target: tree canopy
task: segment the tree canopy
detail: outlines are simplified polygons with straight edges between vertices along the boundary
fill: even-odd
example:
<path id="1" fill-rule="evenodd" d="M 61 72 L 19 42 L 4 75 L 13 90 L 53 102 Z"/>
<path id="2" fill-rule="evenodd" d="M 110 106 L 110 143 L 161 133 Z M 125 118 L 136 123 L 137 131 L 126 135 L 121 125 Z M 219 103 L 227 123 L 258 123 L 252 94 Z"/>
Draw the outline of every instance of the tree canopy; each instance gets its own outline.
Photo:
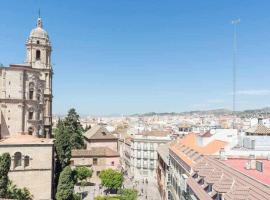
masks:
<path id="1" fill-rule="evenodd" d="M 26 188 L 21 188 L 23 189 L 17 188 L 18 187 L 11 182 L 13 181 L 9 181 L 8 184 L 8 189 L 6 198 L 20 200 L 31 200 L 33 196 L 31 195 L 30 191 Z"/>
<path id="2" fill-rule="evenodd" d="M 74 108 L 71 108 L 68 112 L 68 113 L 64 120 L 63 121 L 64 126 L 65 126 L 70 134 L 70 138 L 71 148 L 74 149 L 80 149 L 84 147 L 84 145 L 83 134 L 84 130 L 80 122 L 80 116 L 79 116 Z"/>
<path id="3" fill-rule="evenodd" d="M 62 169 L 68 165 L 70 161 L 71 155 L 71 148 L 70 139 L 70 135 L 67 128 L 66 128 L 62 122 L 60 122 L 56 131 L 55 138 L 55 144 L 57 156 L 58 161 L 60 164 Z"/>
<path id="4" fill-rule="evenodd" d="M 91 177 L 92 175 L 92 170 L 84 166 L 79 166 L 81 167 L 76 167 L 75 169 L 76 179 L 80 181 L 82 181 L 86 180 L 86 179 Z"/>
<path id="5" fill-rule="evenodd" d="M 5 153 L 1 156 L 0 157 L 0 197 L 5 198 L 7 194 L 8 184 L 8 173 L 10 168 L 11 162 L 11 158 L 9 154 L 10 153 Z"/>
<path id="6" fill-rule="evenodd" d="M 59 200 L 69 200 L 73 199 L 74 181 L 74 175 L 72 171 L 70 166 L 66 166 L 61 173 L 59 178 L 59 182 L 57 188 L 56 199 Z"/>
<path id="7" fill-rule="evenodd" d="M 122 189 L 117 193 L 120 194 L 120 200 L 137 200 L 138 194 L 139 193 L 135 190 L 131 189 Z"/>
<path id="8" fill-rule="evenodd" d="M 123 175 L 122 173 L 117 171 L 118 170 L 108 169 L 107 169 L 100 172 L 99 176 L 101 180 L 101 184 L 109 189 L 117 189 L 121 188 L 123 181 Z"/>

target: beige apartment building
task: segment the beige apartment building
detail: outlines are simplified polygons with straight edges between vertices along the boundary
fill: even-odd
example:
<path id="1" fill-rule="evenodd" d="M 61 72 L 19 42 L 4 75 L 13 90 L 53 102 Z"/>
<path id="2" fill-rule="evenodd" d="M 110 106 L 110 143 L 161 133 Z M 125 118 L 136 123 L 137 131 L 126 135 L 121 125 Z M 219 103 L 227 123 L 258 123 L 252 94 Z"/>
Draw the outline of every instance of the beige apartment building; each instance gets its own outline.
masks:
<path id="1" fill-rule="evenodd" d="M 8 152 L 12 160 L 10 170 L 8 176 L 11 181 L 20 188 L 26 187 L 33 196 L 34 199 L 52 199 L 54 194 L 53 188 L 54 168 L 54 144 L 52 139 L 49 139 L 51 135 L 52 119 L 52 76 L 51 53 L 52 49 L 48 34 L 42 27 L 42 19 L 38 18 L 36 27 L 31 32 L 26 42 L 26 61 L 22 64 L 12 64 L 8 67 L 0 67 L 0 154 Z"/>

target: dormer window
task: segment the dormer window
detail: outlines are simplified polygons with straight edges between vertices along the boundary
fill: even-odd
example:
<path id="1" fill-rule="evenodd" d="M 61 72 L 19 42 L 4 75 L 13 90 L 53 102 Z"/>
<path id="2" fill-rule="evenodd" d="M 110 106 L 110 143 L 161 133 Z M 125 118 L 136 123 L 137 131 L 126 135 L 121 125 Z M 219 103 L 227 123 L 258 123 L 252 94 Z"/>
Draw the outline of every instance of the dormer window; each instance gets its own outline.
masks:
<path id="1" fill-rule="evenodd" d="M 36 60 L 40 60 L 41 54 L 40 50 L 36 50 Z"/>
<path id="2" fill-rule="evenodd" d="M 198 173 L 195 173 L 192 177 L 196 179 L 197 177 L 198 179 Z"/>

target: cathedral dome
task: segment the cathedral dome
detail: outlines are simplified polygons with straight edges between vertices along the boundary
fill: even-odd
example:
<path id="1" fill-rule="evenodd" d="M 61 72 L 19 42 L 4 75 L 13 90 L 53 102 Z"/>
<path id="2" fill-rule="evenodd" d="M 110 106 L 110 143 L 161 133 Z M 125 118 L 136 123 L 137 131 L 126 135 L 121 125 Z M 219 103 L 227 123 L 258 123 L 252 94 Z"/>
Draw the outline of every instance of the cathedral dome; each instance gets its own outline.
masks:
<path id="1" fill-rule="evenodd" d="M 37 23 L 37 27 L 32 30 L 29 37 L 32 38 L 38 38 L 45 39 L 49 39 L 47 32 L 42 28 L 42 22 L 41 18 L 38 18 Z"/>

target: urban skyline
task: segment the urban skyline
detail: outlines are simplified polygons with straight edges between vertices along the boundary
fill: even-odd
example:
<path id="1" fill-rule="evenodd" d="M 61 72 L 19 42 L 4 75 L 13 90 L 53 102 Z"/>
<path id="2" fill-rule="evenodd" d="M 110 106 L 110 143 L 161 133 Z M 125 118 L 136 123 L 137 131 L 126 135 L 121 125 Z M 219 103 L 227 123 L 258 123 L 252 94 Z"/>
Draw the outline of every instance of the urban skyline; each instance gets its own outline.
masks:
<path id="1" fill-rule="evenodd" d="M 178 112 L 194 110 L 205 110 L 222 108 L 232 109 L 233 28 L 231 21 L 237 18 L 241 18 L 238 35 L 236 110 L 259 108 L 269 106 L 270 92 L 266 75 L 269 71 L 268 62 L 269 44 L 265 41 L 269 39 L 270 31 L 266 25 L 270 20 L 267 12 L 268 2 L 264 1 L 259 4 L 249 1 L 233 3 L 233 1 L 220 2 L 192 3 L 173 1 L 169 3 L 136 1 L 132 2 L 120 1 L 92 2 L 84 1 L 68 4 L 50 1 L 46 4 L 40 1 L 35 4 L 32 0 L 27 3 L 12 1 L 8 3 L 2 3 L 3 11 L 0 16 L 4 19 L 0 26 L 2 30 L 0 38 L 6 38 L 0 41 L 1 63 L 6 66 L 11 63 L 24 61 L 23 44 L 28 33 L 28 27 L 33 26 L 33 21 L 37 17 L 39 8 L 44 21 L 44 26 L 51 36 L 54 46 L 53 50 L 54 54 L 53 62 L 55 75 L 54 84 L 54 105 L 53 114 L 65 114 L 70 107 L 75 107 L 79 113 L 93 115 L 128 114 L 152 112 Z M 25 13 L 26 8 L 29 12 Z"/>

